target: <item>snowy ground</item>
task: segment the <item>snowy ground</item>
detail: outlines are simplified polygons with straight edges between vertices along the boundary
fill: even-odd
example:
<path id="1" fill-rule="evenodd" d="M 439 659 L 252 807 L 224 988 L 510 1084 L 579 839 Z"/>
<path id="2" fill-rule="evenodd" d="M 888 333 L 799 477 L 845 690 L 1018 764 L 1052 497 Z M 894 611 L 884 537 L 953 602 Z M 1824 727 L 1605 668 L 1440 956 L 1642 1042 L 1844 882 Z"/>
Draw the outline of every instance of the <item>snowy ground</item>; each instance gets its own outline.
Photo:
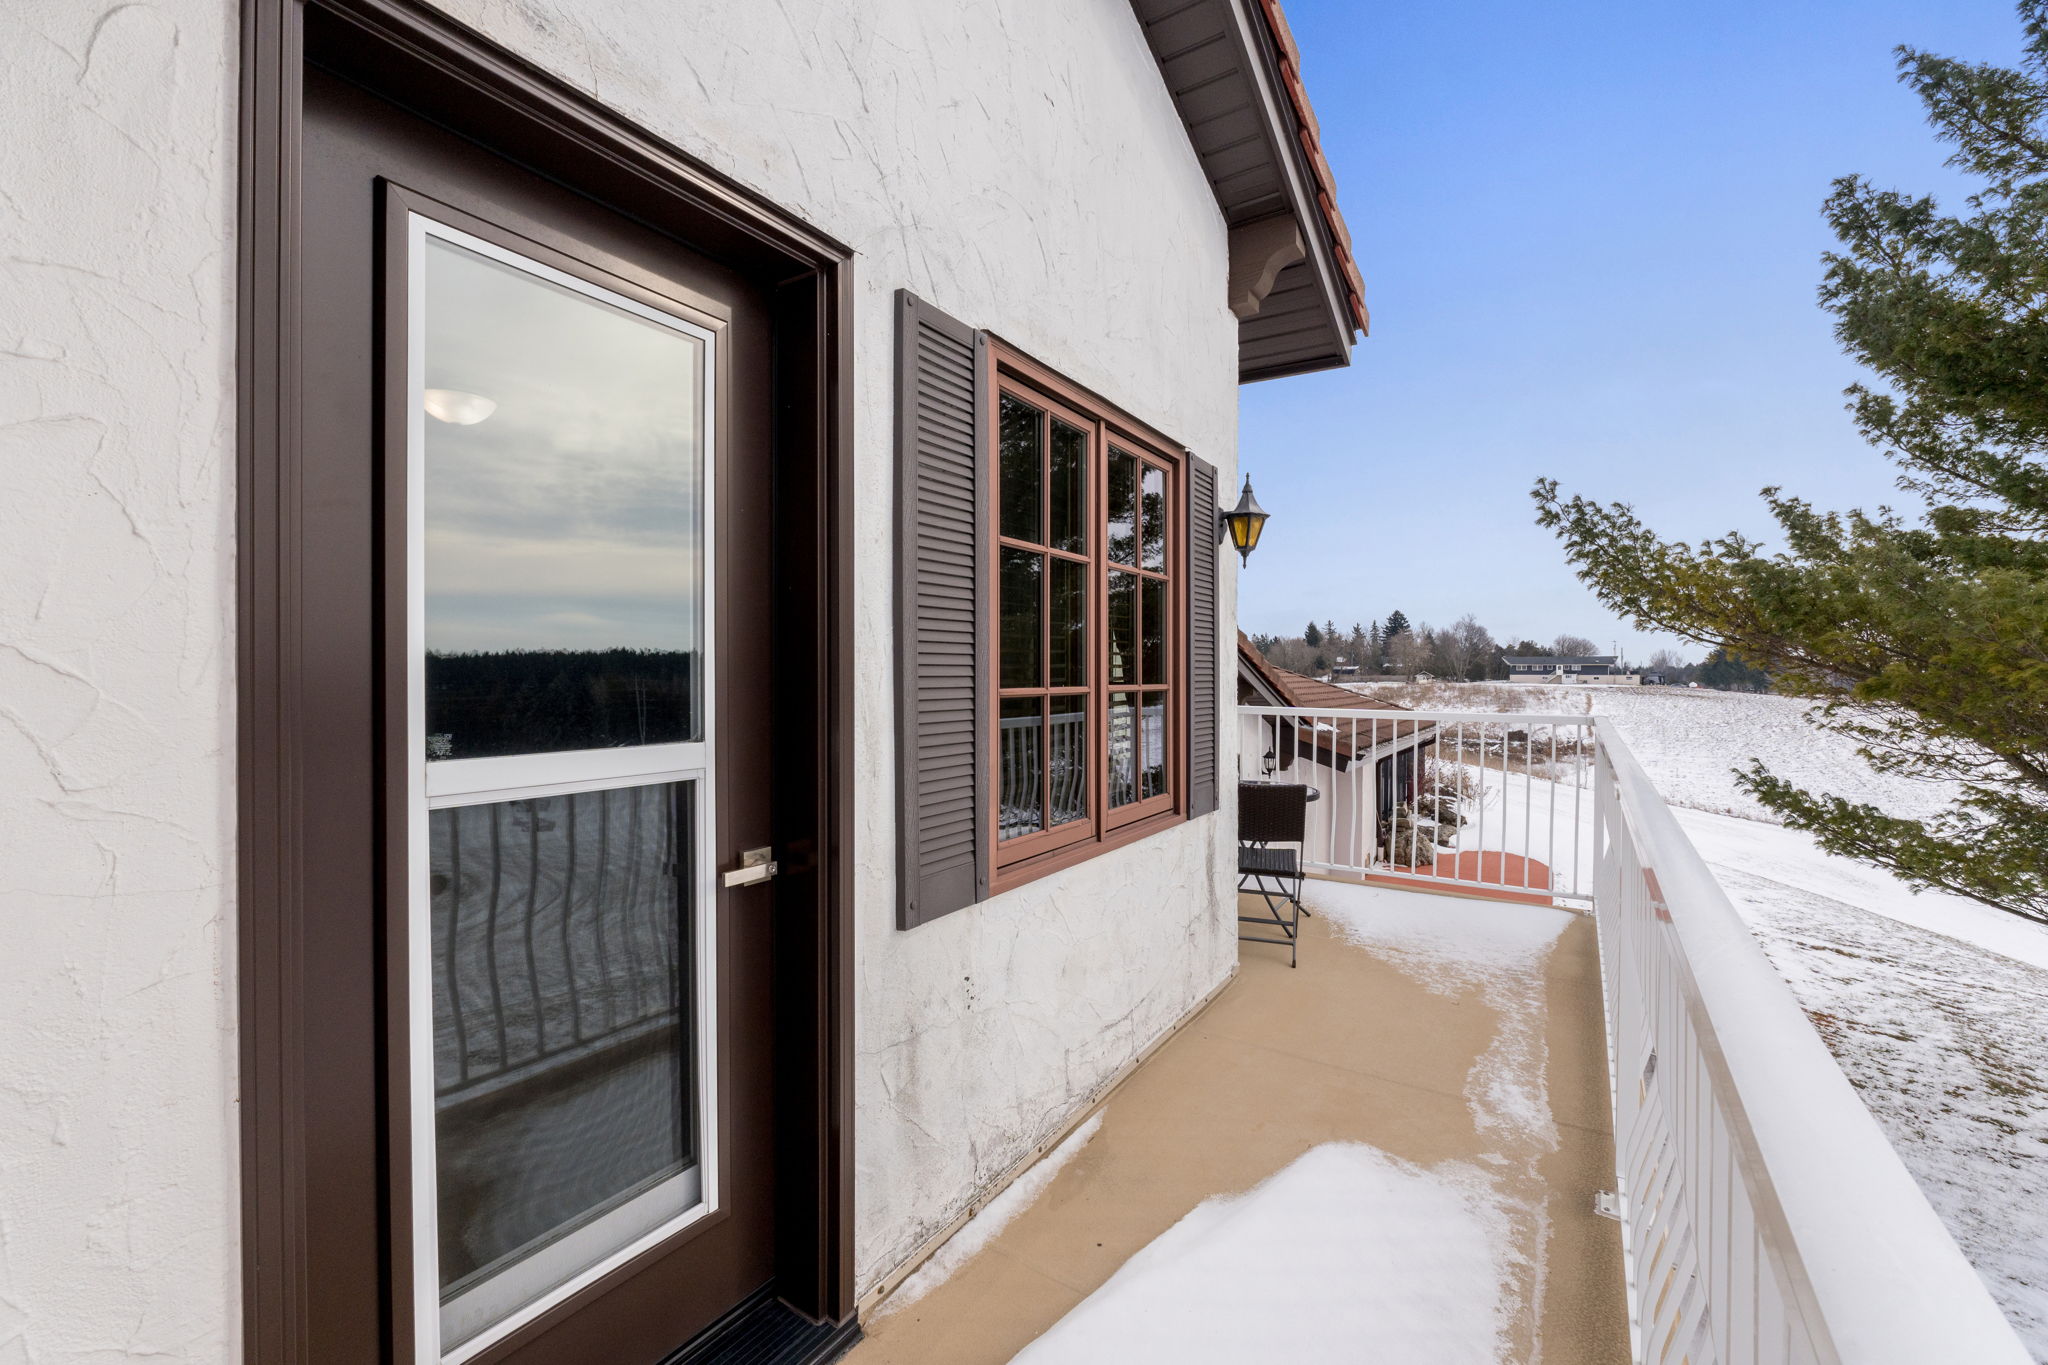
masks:
<path id="1" fill-rule="evenodd" d="M 1796 699 L 1681 689 L 1594 689 L 1447 684 L 1366 689 L 1408 704 L 1433 708 L 1594 713 L 1617 728 L 1790 985 L 1884 1131 L 2037 1359 L 2048 1361 L 2048 954 L 2048 929 L 1948 894 L 1914 893 L 1886 872 L 1825 854 L 1805 835 L 1764 821 L 1765 813 L 1736 789 L 1731 772 L 1759 756 L 1786 778 L 1902 815 L 1925 815 L 1948 797 L 1942 786 L 1872 773 L 1845 740 L 1813 730 L 1801 720 L 1807 706 Z M 1510 777 L 1503 798 L 1513 801 L 1520 779 Z"/>
<path id="2" fill-rule="evenodd" d="M 1679 811 L 1679 821 L 1731 896 L 1922 1188 L 2037 1358 L 2048 1361 L 2048 1028 L 2048 933 L 1976 904 L 1932 893 L 1915 896 L 1884 873 L 1824 855 L 1800 832 L 1694 811 Z"/>
<path id="3" fill-rule="evenodd" d="M 1669 804 L 1760 820 L 1773 818 L 1736 787 L 1731 771 L 1761 756 L 1775 773 L 1801 786 L 1874 803 L 1896 816 L 1921 817 L 1944 805 L 1950 794 L 1946 785 L 1871 772 L 1849 740 L 1814 730 L 1803 719 L 1810 705 L 1796 698 L 1665 687 L 1648 688 L 1431 683 L 1356 686 L 1355 690 L 1413 706 L 1434 709 L 1590 714 L 1613 723 Z"/>

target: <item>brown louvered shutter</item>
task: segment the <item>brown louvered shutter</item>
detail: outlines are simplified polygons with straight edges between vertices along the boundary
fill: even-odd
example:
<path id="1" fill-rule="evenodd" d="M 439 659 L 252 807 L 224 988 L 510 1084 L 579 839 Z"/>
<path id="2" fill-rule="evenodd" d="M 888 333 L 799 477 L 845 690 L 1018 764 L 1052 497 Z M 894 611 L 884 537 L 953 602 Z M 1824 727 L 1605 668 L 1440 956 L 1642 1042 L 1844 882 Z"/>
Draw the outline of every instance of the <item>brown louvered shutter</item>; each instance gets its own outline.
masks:
<path id="1" fill-rule="evenodd" d="M 1220 724 L 1219 587 L 1221 549 L 1218 534 L 1217 470 L 1205 461 L 1191 456 L 1188 463 L 1189 529 L 1189 638 L 1190 656 L 1188 699 L 1189 813 L 1195 817 L 1215 811 L 1218 805 L 1218 732 Z"/>
<path id="2" fill-rule="evenodd" d="M 899 928 L 913 928 L 986 897 L 986 762 L 980 729 L 987 698 L 983 538 L 988 502 L 982 472 L 982 340 L 976 332 L 906 291 L 898 291 L 896 578 Z"/>

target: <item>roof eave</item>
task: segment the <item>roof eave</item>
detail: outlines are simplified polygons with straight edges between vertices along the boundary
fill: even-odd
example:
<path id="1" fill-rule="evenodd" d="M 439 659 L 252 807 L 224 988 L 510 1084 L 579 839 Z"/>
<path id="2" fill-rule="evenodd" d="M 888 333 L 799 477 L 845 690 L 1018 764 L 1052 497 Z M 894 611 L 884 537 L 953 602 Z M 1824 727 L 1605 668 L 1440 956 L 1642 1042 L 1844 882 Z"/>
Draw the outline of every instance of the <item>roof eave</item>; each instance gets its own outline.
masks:
<path id="1" fill-rule="evenodd" d="M 1318 176 L 1311 158 L 1320 157 L 1313 118 L 1296 75 L 1290 82 L 1291 43 L 1276 4 L 1264 0 L 1132 0 L 1133 9 L 1229 229 L 1246 229 L 1285 213 L 1298 230 L 1298 259 L 1268 253 L 1253 272 L 1264 289 L 1232 305 L 1238 312 L 1241 383 L 1348 366 L 1355 333 L 1366 321 L 1361 288 L 1335 233 L 1343 230 L 1326 174 Z"/>

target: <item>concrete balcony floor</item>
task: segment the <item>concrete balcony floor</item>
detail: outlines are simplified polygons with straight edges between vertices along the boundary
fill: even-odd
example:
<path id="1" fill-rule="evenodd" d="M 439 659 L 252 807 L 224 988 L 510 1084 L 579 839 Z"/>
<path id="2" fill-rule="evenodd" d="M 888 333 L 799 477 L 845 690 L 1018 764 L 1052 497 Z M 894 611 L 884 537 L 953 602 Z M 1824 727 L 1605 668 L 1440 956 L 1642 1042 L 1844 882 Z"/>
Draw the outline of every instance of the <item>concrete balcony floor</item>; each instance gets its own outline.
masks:
<path id="1" fill-rule="evenodd" d="M 1247 1192 L 1323 1143 L 1365 1144 L 1413 1170 L 1449 1172 L 1494 1200 L 1499 1285 L 1489 1304 L 1471 1304 L 1494 1322 L 1485 1348 L 1445 1354 L 1411 1337 L 1410 1348 L 1334 1357 L 1386 1363 L 1474 1359 L 1604 1365 L 1629 1358 L 1619 1225 L 1593 1213 L 1594 1193 L 1613 1184 L 1598 963 L 1591 920 L 1554 911 L 1410 891 L 1311 884 L 1309 904 L 1326 908 L 1305 922 L 1299 969 L 1289 970 L 1284 948 L 1242 943 L 1238 978 L 1104 1101 L 1098 1126 L 1028 1205 L 935 1288 L 882 1302 L 851 1365 L 1001 1365 L 1064 1319 L 1136 1254 L 1213 1196 Z M 1245 1266 L 1242 1299 L 1221 1310 L 1277 1347 L 1369 1272 L 1344 1266 Z M 1041 1345 L 1030 1362 L 1135 1358 L 1097 1341 L 1068 1349 L 1084 1312 Z M 1533 950 L 1523 921 L 1500 916 L 1546 917 Z M 1492 952 L 1491 936 L 1522 942 L 1524 951 Z"/>

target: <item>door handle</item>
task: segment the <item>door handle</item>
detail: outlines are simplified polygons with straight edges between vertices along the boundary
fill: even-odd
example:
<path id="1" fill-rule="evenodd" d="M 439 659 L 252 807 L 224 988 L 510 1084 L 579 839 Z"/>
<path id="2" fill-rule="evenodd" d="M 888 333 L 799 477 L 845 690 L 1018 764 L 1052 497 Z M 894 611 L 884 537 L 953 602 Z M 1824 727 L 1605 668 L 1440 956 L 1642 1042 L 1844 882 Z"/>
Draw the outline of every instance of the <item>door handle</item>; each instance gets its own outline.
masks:
<path id="1" fill-rule="evenodd" d="M 764 847 L 742 851 L 739 867 L 723 873 L 722 882 L 723 886 L 730 888 L 754 885 L 766 882 L 776 877 L 780 866 L 773 857 L 773 848 Z"/>

